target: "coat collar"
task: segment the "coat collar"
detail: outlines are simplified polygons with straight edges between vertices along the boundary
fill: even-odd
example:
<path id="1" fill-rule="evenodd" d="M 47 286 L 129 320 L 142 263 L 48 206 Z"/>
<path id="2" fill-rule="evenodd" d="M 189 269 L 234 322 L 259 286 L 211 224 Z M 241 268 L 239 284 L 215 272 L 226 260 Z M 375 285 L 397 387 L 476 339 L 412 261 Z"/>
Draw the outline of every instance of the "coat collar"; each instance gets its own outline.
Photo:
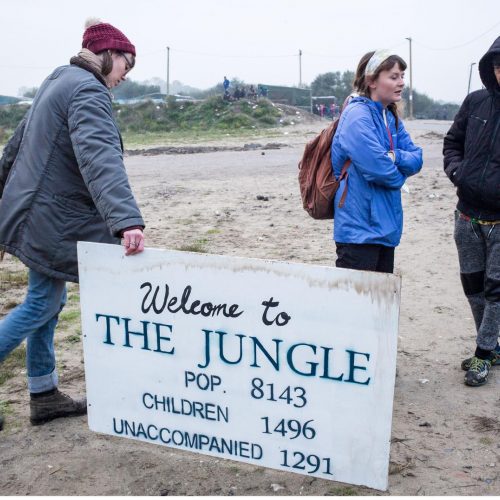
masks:
<path id="1" fill-rule="evenodd" d="M 86 62 L 83 58 L 76 56 L 75 56 L 70 59 L 70 64 L 73 65 L 77 66 L 91 73 L 107 88 L 106 82 L 101 74 L 94 70 L 91 65 Z"/>
<path id="2" fill-rule="evenodd" d="M 376 111 L 381 114 L 384 108 L 382 104 L 380 102 L 371 100 L 370 98 L 363 96 L 358 96 L 353 98 L 352 97 L 351 103 L 360 102 L 364 103 L 369 106 L 372 110 Z"/>

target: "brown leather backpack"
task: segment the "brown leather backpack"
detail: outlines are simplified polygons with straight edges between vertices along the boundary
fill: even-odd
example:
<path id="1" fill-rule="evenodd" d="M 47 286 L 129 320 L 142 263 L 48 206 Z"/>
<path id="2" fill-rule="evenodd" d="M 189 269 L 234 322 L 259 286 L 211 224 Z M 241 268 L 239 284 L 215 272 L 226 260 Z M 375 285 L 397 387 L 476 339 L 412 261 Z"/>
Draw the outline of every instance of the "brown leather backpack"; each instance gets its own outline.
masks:
<path id="1" fill-rule="evenodd" d="M 347 191 L 347 184 L 348 170 L 351 160 L 347 160 L 343 166 L 339 178 L 335 179 L 332 169 L 331 158 L 331 144 L 339 122 L 338 118 L 306 145 L 302 158 L 298 165 L 299 171 L 298 177 L 303 206 L 310 216 L 316 219 L 332 219 L 334 215 L 334 206 L 333 201 L 341 180 L 346 179 L 346 186 L 338 206 L 343 207 Z"/>

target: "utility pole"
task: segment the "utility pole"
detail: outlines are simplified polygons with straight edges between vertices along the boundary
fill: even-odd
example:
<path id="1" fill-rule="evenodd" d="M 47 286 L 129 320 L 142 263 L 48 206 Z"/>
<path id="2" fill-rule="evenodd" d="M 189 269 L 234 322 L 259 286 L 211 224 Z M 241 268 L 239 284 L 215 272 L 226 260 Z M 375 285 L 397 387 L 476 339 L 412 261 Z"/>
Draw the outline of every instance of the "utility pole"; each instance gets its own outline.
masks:
<path id="1" fill-rule="evenodd" d="M 467 96 L 470 92 L 471 80 L 473 66 L 477 63 L 474 62 L 470 64 L 470 68 L 469 77 L 468 85 Z"/>
<path id="2" fill-rule="evenodd" d="M 167 70 L 166 95 L 166 96 L 168 100 L 170 83 L 169 78 L 169 65 L 170 67 L 169 58 L 170 47 L 167 46 Z"/>
<path id="3" fill-rule="evenodd" d="M 409 72 L 410 76 L 409 95 L 409 118 L 413 120 L 413 95 L 412 74 L 412 38 L 410 37 L 405 38 L 409 41 Z"/>
<path id="4" fill-rule="evenodd" d="M 302 52 L 299 48 L 299 88 L 303 87 L 302 86 L 302 75 L 301 62 Z"/>

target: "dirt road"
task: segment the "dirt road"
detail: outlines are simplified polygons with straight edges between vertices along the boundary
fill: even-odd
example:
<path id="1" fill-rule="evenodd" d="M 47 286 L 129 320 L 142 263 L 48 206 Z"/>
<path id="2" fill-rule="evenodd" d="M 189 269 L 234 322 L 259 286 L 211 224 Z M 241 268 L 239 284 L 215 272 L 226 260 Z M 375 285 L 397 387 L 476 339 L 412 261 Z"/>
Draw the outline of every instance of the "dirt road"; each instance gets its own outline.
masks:
<path id="1" fill-rule="evenodd" d="M 487 386 L 474 388 L 465 387 L 459 362 L 474 350 L 474 328 L 471 314 L 461 290 L 453 232 L 454 190 L 443 174 L 441 159 L 442 135 L 450 123 L 414 121 L 408 126 L 416 143 L 424 147 L 425 163 L 422 174 L 410 180 L 411 194 L 404 194 L 405 228 L 402 243 L 396 253 L 396 272 L 402 275 L 402 297 L 388 495 L 491 495 L 500 493 L 500 416 L 500 371 L 494 368 Z M 335 265 L 331 223 L 311 220 L 302 209 L 296 181 L 297 165 L 305 141 L 311 138 L 322 124 L 308 124 L 258 141 L 263 146 L 269 142 L 282 143 L 279 149 L 250 148 L 246 150 L 148 156 L 128 156 L 126 163 L 131 182 L 147 221 L 147 246 L 329 265 Z M 26 386 L 22 364 L 11 359 L 0 368 L 9 376 L 0 377 L 0 399 L 7 414 L 6 428 L 0 433 L 0 495 L 306 495 L 381 494 L 373 490 L 253 466 L 90 432 L 84 418 L 58 420 L 37 428 L 29 425 Z M 72 395 L 84 392 L 84 376 L 78 321 L 78 287 L 70 286 L 68 307 L 57 334 L 58 364 L 62 387 Z M 10 257 L 1 264 L 0 315 L 22 299 L 25 280 L 22 266 Z M 224 141 L 210 145 L 228 146 Z"/>

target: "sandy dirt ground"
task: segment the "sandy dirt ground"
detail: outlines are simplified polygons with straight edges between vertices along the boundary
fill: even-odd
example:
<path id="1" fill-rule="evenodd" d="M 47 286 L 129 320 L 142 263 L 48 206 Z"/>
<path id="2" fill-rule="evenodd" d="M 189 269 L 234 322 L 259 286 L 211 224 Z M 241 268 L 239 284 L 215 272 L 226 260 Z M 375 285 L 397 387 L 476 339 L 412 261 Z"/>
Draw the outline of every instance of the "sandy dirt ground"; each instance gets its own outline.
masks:
<path id="1" fill-rule="evenodd" d="M 416 143 L 424 148 L 425 164 L 421 174 L 410 180 L 411 194 L 404 194 L 405 228 L 402 243 L 396 253 L 396 272 L 402 276 L 402 295 L 388 495 L 500 495 L 500 369 L 493 369 L 488 384 L 480 388 L 465 387 L 459 361 L 473 352 L 475 334 L 471 313 L 461 290 L 453 231 L 455 192 L 442 170 L 442 138 L 449 122 L 414 121 L 407 124 Z M 314 122 L 284 129 L 251 141 L 234 139 L 198 145 L 223 148 L 195 154 L 192 150 L 172 150 L 164 154 L 127 156 L 126 163 L 131 183 L 148 225 L 146 235 L 148 247 L 190 249 L 224 255 L 252 257 L 334 266 L 335 253 L 330 222 L 311 220 L 302 209 L 296 178 L 297 164 L 305 144 L 326 123 Z M 85 417 L 57 420 L 40 427 L 30 426 L 22 348 L 0 368 L 5 373 L 0 386 L 0 401 L 6 414 L 6 427 L 0 434 L 0 495 L 381 495 L 377 491 L 173 449 L 90 432 Z M 84 392 L 85 385 L 78 317 L 78 286 L 69 286 L 69 302 L 56 335 L 61 388 L 74 395 Z M 22 300 L 26 278 L 21 263 L 8 256 L 1 265 L 0 316 Z M 255 143 L 239 151 L 247 142 Z"/>

